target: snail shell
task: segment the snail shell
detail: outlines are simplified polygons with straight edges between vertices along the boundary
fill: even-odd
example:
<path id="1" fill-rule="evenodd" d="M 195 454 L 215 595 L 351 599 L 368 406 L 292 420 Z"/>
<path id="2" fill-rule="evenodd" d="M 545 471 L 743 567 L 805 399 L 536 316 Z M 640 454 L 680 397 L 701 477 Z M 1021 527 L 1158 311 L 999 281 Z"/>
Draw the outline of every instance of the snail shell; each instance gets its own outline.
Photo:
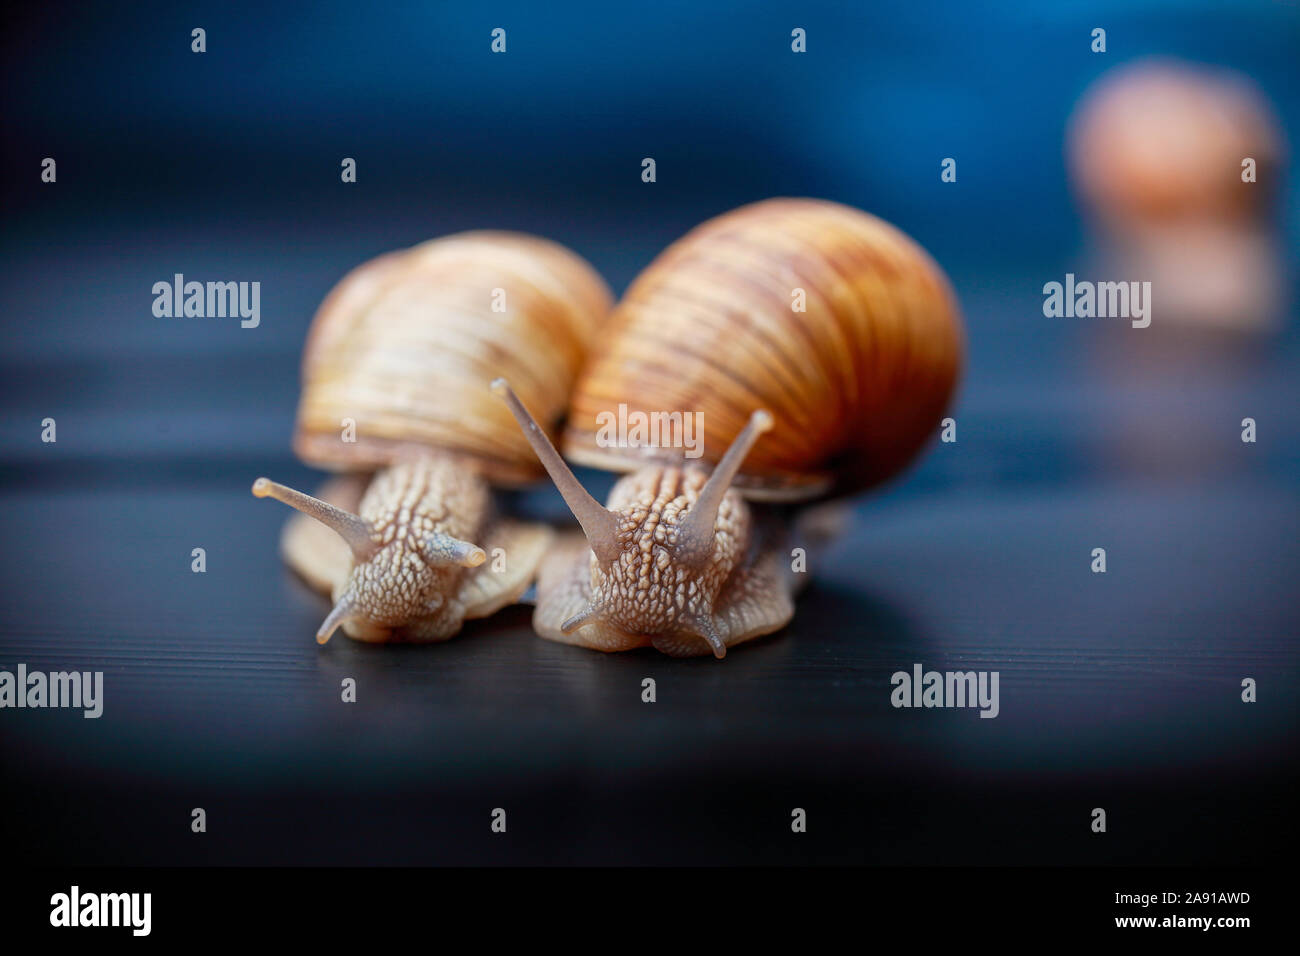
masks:
<path id="1" fill-rule="evenodd" d="M 485 384 L 508 369 L 550 425 L 562 415 L 573 380 L 611 303 L 604 282 L 583 260 L 554 243 L 524 235 L 479 231 L 440 239 L 369 261 L 348 274 L 325 299 L 312 322 L 303 357 L 303 390 L 293 442 L 303 460 L 328 469 L 376 474 L 349 474 L 328 482 L 317 499 L 261 478 L 253 486 L 255 496 L 276 498 L 302 512 L 287 523 L 280 546 L 285 559 L 309 584 L 332 595 L 335 606 L 316 636 L 324 644 L 339 625 L 354 639 L 369 641 L 438 641 L 456 634 L 465 619 L 485 616 L 520 598 L 553 538 L 548 526 L 503 517 L 495 507 L 489 484 L 517 485 L 541 474 L 535 457 L 504 408 L 488 396 Z"/>
<path id="2" fill-rule="evenodd" d="M 548 639 L 609 651 L 651 646 L 673 656 L 725 655 L 727 648 L 783 627 L 793 615 L 793 596 L 804 576 L 791 572 L 788 521 L 745 499 L 797 500 L 867 488 L 898 472 L 933 434 L 953 394 L 964 347 L 956 303 L 946 278 L 926 253 L 897 229 L 863 212 L 823 201 L 782 199 L 747 206 L 706 223 L 666 250 L 633 284 L 607 324 L 572 395 L 564 449 L 574 461 L 629 473 L 615 484 L 606 507 L 591 499 L 509 387 L 496 383 L 582 527 L 586 540 L 565 539 L 552 550 L 540 569 L 534 627 Z M 601 434 L 620 404 L 629 414 L 703 413 L 703 455 L 697 462 L 678 447 L 611 447 Z M 801 289 L 807 311 L 797 310 Z"/>
<path id="3" fill-rule="evenodd" d="M 407 452 L 435 448 L 466 459 L 496 484 L 519 485 L 543 476 L 538 463 L 506 409 L 487 394 L 484 387 L 497 376 L 508 376 L 544 423 L 557 423 L 567 407 L 569 391 L 612 301 L 607 285 L 585 261 L 556 243 L 523 234 L 483 231 L 448 236 L 372 260 L 351 271 L 323 301 L 309 331 L 302 362 L 303 386 L 293 445 L 303 461 L 332 470 L 372 469 L 389 465 Z M 355 421 L 355 442 L 339 440 L 344 419 Z"/>
<path id="4" fill-rule="evenodd" d="M 704 462 L 714 463 L 739 434 L 756 407 L 770 411 L 776 424 L 748 456 L 736 484 L 748 497 L 791 500 L 861 490 L 901 471 L 931 436 L 954 391 L 964 344 L 956 303 L 945 276 L 924 250 L 896 228 L 865 212 L 823 200 L 775 199 L 749 205 L 706 222 L 664 251 L 634 282 L 616 308 L 572 394 L 562 450 L 571 461 L 609 470 L 630 471 L 653 459 L 682 461 L 681 449 L 608 447 L 600 442 L 601 419 L 625 403 L 629 413 L 702 412 Z M 807 311 L 794 311 L 801 289 Z"/>
<path id="5" fill-rule="evenodd" d="M 1110 70 L 1085 93 L 1070 122 L 1067 149 L 1073 188 L 1097 229 L 1099 267 L 1116 277 L 1147 280 L 1159 307 L 1158 324 L 1171 328 L 1199 326 L 1212 332 L 1251 333 L 1278 326 L 1285 312 L 1286 286 L 1284 259 L 1270 215 L 1276 204 L 1286 145 L 1277 120 L 1265 97 L 1249 78 L 1231 71 L 1159 57 Z"/>
<path id="6" fill-rule="evenodd" d="M 1168 59 L 1150 59 L 1108 72 L 1086 92 L 1069 125 L 1068 155 L 1074 186 L 1097 216 L 1122 230 L 1206 218 L 1233 220 L 1253 217 L 1270 201 L 1283 148 L 1276 120 L 1263 96 L 1249 79 L 1236 73 Z M 1258 183 L 1242 183 L 1242 161 L 1249 156 L 1256 161 Z"/>

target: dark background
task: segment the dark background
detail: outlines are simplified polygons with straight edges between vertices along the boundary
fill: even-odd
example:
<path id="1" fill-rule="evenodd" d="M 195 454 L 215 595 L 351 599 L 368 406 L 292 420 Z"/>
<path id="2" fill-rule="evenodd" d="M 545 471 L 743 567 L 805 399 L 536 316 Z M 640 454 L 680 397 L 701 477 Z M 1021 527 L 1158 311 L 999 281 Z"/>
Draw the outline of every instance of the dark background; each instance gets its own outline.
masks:
<path id="1" fill-rule="evenodd" d="M 5 16 L 0 101 L 4 102 L 0 499 L 6 532 L 0 581 L 0 668 L 104 670 L 105 716 L 92 722 L 74 711 L 0 711 L 4 854 L 13 863 L 1253 863 L 1283 860 L 1295 849 L 1297 612 L 1300 347 L 1292 320 L 1271 336 L 1213 341 L 1106 320 L 1044 319 L 1041 285 L 1087 267 L 1091 244 L 1069 191 L 1061 150 L 1068 115 L 1083 89 L 1107 68 L 1152 53 L 1232 66 L 1258 82 L 1293 140 L 1300 126 L 1295 5 L 1262 3 L 862 4 L 798 2 L 625 5 L 199 4 L 70 5 Z M 823 196 L 872 210 L 916 237 L 950 273 L 967 319 L 970 361 L 956 409 L 960 441 L 935 447 L 899 482 L 861 501 L 787 630 L 716 661 L 602 655 L 533 638 L 526 608 L 512 609 L 442 646 L 369 648 L 338 638 L 322 651 L 310 637 L 328 608 L 281 568 L 275 542 L 286 512 L 248 495 L 257 474 L 309 488 L 319 479 L 290 454 L 299 351 L 314 307 L 346 269 L 380 252 L 469 227 L 532 230 L 571 245 L 621 291 L 664 245 L 710 215 L 771 195 Z M 912 665 L 1001 671 L 1001 716 L 891 709 L 889 675 Z M 261 281 L 261 327 L 244 331 L 234 319 L 154 319 L 150 286 L 178 271 L 193 279 Z M 1275 222 L 1290 259 L 1300 223 L 1294 191 L 1281 192 Z M 559 500 L 541 488 L 521 505 L 560 518 Z M 508 835 L 488 832 L 492 807 L 509 811 Z M 339 183 L 342 157 L 358 159 L 358 183 Z M 357 678 L 358 703 L 339 703 L 341 678 Z M 190 833 L 190 808 L 207 809 L 208 834 Z M 1257 445 L 1238 440 L 1244 416 L 1260 422 Z M 1107 548 L 1108 574 L 1089 573 L 1092 548 Z M 1259 703 L 1239 702 L 1244 676 L 1259 681 Z M 794 806 L 809 811 L 809 833 L 789 832 Z M 1095 806 L 1108 809 L 1109 833 L 1088 831 Z M 508 54 L 488 52 L 495 26 L 508 30 Z M 1092 27 L 1108 30 L 1108 53 L 1089 52 Z M 58 183 L 39 182 L 44 156 L 58 159 Z M 207 549 L 208 573 L 190 573 L 191 548 Z M 808 30 L 808 53 L 789 52 L 793 27 Z M 639 702 L 645 676 L 658 680 L 658 704 Z M 58 444 L 39 441 L 44 417 L 58 420 Z M 957 158 L 958 183 L 940 183 L 939 164 Z M 208 53 L 189 52 L 194 26 L 206 28 Z M 640 181 L 644 156 L 658 160 L 658 182 Z"/>

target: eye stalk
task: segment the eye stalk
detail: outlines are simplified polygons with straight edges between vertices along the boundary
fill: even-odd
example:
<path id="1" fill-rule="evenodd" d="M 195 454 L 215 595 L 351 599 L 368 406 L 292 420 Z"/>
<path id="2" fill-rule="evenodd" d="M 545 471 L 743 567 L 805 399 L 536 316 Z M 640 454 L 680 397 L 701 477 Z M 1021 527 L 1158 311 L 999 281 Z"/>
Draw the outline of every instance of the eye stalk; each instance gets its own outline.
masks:
<path id="1" fill-rule="evenodd" d="M 608 565 L 618 558 L 618 517 L 605 508 L 583 487 L 532 415 L 518 398 L 504 378 L 497 378 L 491 384 L 492 391 L 506 402 L 524 434 L 583 530 L 591 548 L 603 565 Z"/>
<path id="2" fill-rule="evenodd" d="M 372 537 L 373 529 L 369 522 L 358 516 L 321 500 L 260 476 L 252 485 L 252 494 L 259 498 L 271 497 L 320 522 L 335 531 L 349 545 L 356 561 L 361 562 L 368 560 L 378 548 Z"/>
<path id="3" fill-rule="evenodd" d="M 717 516 L 724 496 L 734 480 L 744 460 L 759 437 L 773 427 L 773 416 L 765 410 L 755 410 L 740 435 L 735 439 L 711 474 L 706 484 L 680 524 L 675 554 L 679 560 L 691 563 L 706 562 L 712 556 Z"/>

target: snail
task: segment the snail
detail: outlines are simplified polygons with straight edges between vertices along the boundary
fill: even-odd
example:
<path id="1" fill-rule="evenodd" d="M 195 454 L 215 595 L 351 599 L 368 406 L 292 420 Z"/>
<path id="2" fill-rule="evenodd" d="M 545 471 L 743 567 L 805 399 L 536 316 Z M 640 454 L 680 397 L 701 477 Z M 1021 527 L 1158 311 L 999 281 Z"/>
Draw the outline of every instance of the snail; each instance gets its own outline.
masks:
<path id="1" fill-rule="evenodd" d="M 503 378 L 493 382 L 581 526 L 584 538 L 573 536 L 554 547 L 540 568 L 534 627 L 543 638 L 608 651 L 651 646 L 672 656 L 725 655 L 727 648 L 780 629 L 793 617 L 795 593 L 804 576 L 792 570 L 788 547 L 793 529 L 781 504 L 841 497 L 885 481 L 915 457 L 938 425 L 955 389 L 965 343 L 955 298 L 943 272 L 917 244 L 891 225 L 854 208 L 819 200 L 773 199 L 743 207 L 706 222 L 664 251 L 634 282 L 608 321 L 573 390 L 563 441 L 567 457 L 578 463 L 624 472 L 603 507 L 583 488 L 521 399 Z M 679 447 L 611 447 L 603 430 L 620 404 L 632 415 L 703 415 L 702 459 L 690 461 Z"/>
<path id="2" fill-rule="evenodd" d="M 1251 79 L 1235 72 L 1167 58 L 1151 58 L 1110 70 L 1086 91 L 1070 120 L 1067 151 L 1072 182 L 1094 215 L 1121 229 L 1210 219 L 1237 221 L 1254 218 L 1272 201 L 1283 150 L 1278 125 L 1269 105 Z M 1256 181 L 1245 182 L 1241 175 L 1244 158 L 1256 161 Z"/>
<path id="3" fill-rule="evenodd" d="M 1086 91 L 1070 120 L 1066 151 L 1072 185 L 1097 234 L 1103 268 L 1119 277 L 1140 277 L 1150 282 L 1164 319 L 1174 326 L 1247 333 L 1276 326 L 1282 311 L 1284 274 L 1273 222 L 1285 149 L 1278 121 L 1266 98 L 1250 79 L 1232 71 L 1171 59 L 1154 57 L 1108 71 Z"/>
<path id="4" fill-rule="evenodd" d="M 365 262 L 342 279 L 319 307 L 310 327 L 302 361 L 303 388 L 294 432 L 294 450 L 307 464 L 349 473 L 327 483 L 316 498 L 260 477 L 251 488 L 254 496 L 275 498 L 300 512 L 287 523 L 281 541 L 282 557 L 314 588 L 331 594 L 334 605 L 315 637 L 323 645 L 337 628 L 360 641 L 442 641 L 457 633 L 466 619 L 486 616 L 519 598 L 529 585 L 554 532 L 546 525 L 509 518 L 495 506 L 491 486 L 516 487 L 543 475 L 508 413 L 486 393 L 486 383 L 507 368 L 545 422 L 556 422 L 564 412 L 569 390 L 611 302 L 610 290 L 586 262 L 557 244 L 536 237 L 502 232 L 472 232 L 442 238 Z"/>

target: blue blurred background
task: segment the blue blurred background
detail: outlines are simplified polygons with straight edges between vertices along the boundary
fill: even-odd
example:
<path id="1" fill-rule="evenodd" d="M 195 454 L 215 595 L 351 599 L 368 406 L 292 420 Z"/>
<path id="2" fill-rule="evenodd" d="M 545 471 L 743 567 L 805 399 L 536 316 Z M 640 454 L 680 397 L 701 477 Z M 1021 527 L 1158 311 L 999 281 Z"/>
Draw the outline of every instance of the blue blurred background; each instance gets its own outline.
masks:
<path id="1" fill-rule="evenodd" d="M 618 292 L 667 243 L 702 220 L 742 203 L 774 195 L 815 195 L 860 206 L 896 223 L 930 249 L 954 279 L 972 327 L 968 399 L 1007 377 L 1069 375 L 1081 324 L 1042 319 L 1040 286 L 1073 266 L 1083 235 L 1065 177 L 1063 138 L 1070 109 L 1092 79 L 1122 62 L 1155 52 L 1230 66 L 1256 79 L 1290 132 L 1300 128 L 1295 63 L 1300 40 L 1294 3 L 906 3 L 656 3 L 653 7 L 498 3 L 468 11 L 457 4 L 104 4 L 10 13 L 4 36 L 4 367 L 4 455 L 25 463 L 57 456 L 174 458 L 180 438 L 193 455 L 285 455 L 296 391 L 296 360 L 310 314 L 333 282 L 362 259 L 442 233 L 485 226 L 537 231 L 570 245 L 596 265 Z M 154 319 L 150 286 L 173 275 L 262 281 L 262 326 L 249 332 L 228 321 Z M 67 435 L 56 451 L 32 442 L 32 424 L 58 409 Z M 1292 249 L 1299 223 L 1292 189 L 1278 215 Z M 58 159 L 57 185 L 39 182 L 41 158 Z M 642 183 L 639 162 L 649 155 L 658 163 L 658 182 Z M 490 30 L 507 28 L 508 53 L 490 53 Z M 940 183 L 942 158 L 958 159 L 958 183 Z M 358 160 L 358 183 L 340 183 L 340 160 Z M 1094 26 L 1108 30 L 1108 53 L 1089 51 Z M 190 52 L 190 29 L 207 30 L 207 53 Z M 807 30 L 808 53 L 791 53 L 790 31 Z"/>
<path id="2" fill-rule="evenodd" d="M 1103 71 L 1153 53 L 1232 67 L 1259 84 L 1293 144 L 1300 129 L 1300 16 L 1294 3 L 1150 1 L 1090 3 L 657 2 L 651 5 L 360 3 L 75 4 L 6 10 L 3 43 L 0 492 L 14 546 L 2 551 L 0 666 L 105 668 L 110 695 L 103 721 L 29 712 L 0 714 L 0 776 L 16 818 L 46 823 L 8 845 L 17 853 L 96 862 L 862 862 L 1191 862 L 1270 858 L 1295 831 L 1283 794 L 1295 782 L 1297 503 L 1300 433 L 1294 312 L 1277 332 L 1159 372 L 1127 366 L 1136 334 L 1120 321 L 1044 319 L 1041 287 L 1086 263 L 1090 242 L 1066 180 L 1064 130 L 1077 98 Z M 825 197 L 873 211 L 917 238 L 950 274 L 966 315 L 970 358 L 958 402 L 959 444 L 934 448 L 902 481 L 857 505 L 856 523 L 789 631 L 709 670 L 641 656 L 603 657 L 530 639 L 523 610 L 439 648 L 400 651 L 310 642 L 324 607 L 280 570 L 273 543 L 284 514 L 247 497 L 256 474 L 308 487 L 317 479 L 289 451 L 301 347 L 313 310 L 341 274 L 368 257 L 445 233 L 486 226 L 539 232 L 573 247 L 620 291 L 664 246 L 707 217 L 774 194 Z M 1003 669 L 1003 717 L 904 722 L 887 705 L 889 672 L 912 662 Z M 152 284 L 179 272 L 193 279 L 261 281 L 261 321 L 154 318 Z M 437 829 L 506 791 L 537 825 L 508 849 Z M 838 821 L 795 849 L 754 835 L 812 792 Z M 1060 821 L 1103 797 L 1129 808 L 1130 837 L 1101 846 Z M 221 812 L 224 842 L 180 846 L 168 835 L 202 801 Z M 633 694 L 643 673 L 676 683 L 677 709 L 645 724 Z M 1300 228 L 1295 189 L 1283 188 L 1273 215 L 1290 262 Z M 1234 702 L 1241 673 L 1269 681 L 1258 712 Z M 338 679 L 361 674 L 367 690 L 355 711 L 339 715 Z M 1100 539 L 1118 562 L 1105 580 L 1079 575 Z M 1262 441 L 1242 451 L 1238 421 L 1259 419 Z M 189 573 L 189 548 L 208 547 L 209 574 Z M 1184 840 L 1187 829 L 1216 814 L 1224 826 Z M 340 183 L 342 158 L 357 159 L 358 183 Z M 58 444 L 39 441 L 43 418 L 58 420 Z M 507 29 L 507 54 L 489 52 L 494 27 Z M 958 160 L 957 183 L 940 182 L 942 158 Z M 1107 53 L 1090 52 L 1092 28 L 1107 29 Z M 45 156 L 57 159 L 57 184 L 39 181 Z M 190 52 L 192 28 L 206 29 L 207 53 Z M 807 53 L 790 52 L 793 28 L 807 30 Z M 657 160 L 657 183 L 641 182 L 642 158 Z M 533 504 L 563 514 L 544 489 Z"/>

